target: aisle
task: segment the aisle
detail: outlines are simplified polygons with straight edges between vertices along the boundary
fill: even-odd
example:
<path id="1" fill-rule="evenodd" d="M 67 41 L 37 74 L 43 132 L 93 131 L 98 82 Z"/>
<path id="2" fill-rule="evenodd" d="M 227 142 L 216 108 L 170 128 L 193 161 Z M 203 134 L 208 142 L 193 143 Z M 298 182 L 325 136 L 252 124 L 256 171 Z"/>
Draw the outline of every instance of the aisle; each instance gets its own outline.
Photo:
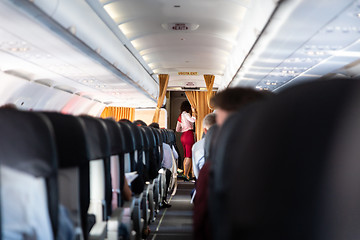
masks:
<path id="1" fill-rule="evenodd" d="M 183 239 L 190 240 L 192 239 L 192 204 L 190 204 L 190 191 L 194 188 L 194 184 L 190 182 L 183 182 L 179 179 L 178 188 L 176 195 L 172 197 L 170 203 L 172 207 L 167 209 L 161 210 L 157 217 L 156 221 L 150 225 L 151 233 L 148 239 L 157 240 L 179 240 Z"/>

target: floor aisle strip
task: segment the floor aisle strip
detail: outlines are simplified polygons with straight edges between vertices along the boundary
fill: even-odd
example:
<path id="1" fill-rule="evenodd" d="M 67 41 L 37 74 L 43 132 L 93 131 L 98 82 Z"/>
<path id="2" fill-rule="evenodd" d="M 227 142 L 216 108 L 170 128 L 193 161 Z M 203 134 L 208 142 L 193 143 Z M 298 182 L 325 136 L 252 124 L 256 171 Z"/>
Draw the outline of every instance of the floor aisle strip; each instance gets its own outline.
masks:
<path id="1" fill-rule="evenodd" d="M 166 208 L 162 215 L 162 216 L 156 229 L 156 233 L 159 229 L 161 224 L 166 213 L 168 208 Z M 151 239 L 154 240 L 155 240 L 155 239 L 157 235 L 158 234 L 154 234 L 153 238 Z M 171 196 L 169 200 L 169 202 L 170 204 L 173 196 Z"/>

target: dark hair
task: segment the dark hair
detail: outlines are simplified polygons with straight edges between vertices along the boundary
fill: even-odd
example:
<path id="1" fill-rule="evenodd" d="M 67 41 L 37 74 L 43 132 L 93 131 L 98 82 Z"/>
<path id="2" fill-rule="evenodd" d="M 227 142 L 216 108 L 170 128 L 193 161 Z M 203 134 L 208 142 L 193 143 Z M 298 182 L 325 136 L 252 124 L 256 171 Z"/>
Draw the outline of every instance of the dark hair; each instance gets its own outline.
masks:
<path id="1" fill-rule="evenodd" d="M 185 111 L 189 113 L 191 112 L 191 106 L 189 102 L 188 101 L 184 101 L 184 103 L 183 101 L 180 107 L 181 112 Z"/>
<path id="2" fill-rule="evenodd" d="M 17 106 L 15 104 L 11 103 L 8 103 L 3 105 L 0 107 L 2 109 L 17 109 Z"/>
<path id="3" fill-rule="evenodd" d="M 148 126 L 158 129 L 160 129 L 160 127 L 158 123 L 153 122 L 154 123 L 152 123 Z"/>
<path id="4" fill-rule="evenodd" d="M 252 102 L 266 98 L 268 96 L 272 95 L 273 94 L 263 92 L 248 88 L 242 88 L 238 87 L 236 88 L 228 88 L 218 93 L 213 97 L 211 98 L 210 103 L 214 108 L 220 108 L 226 111 L 235 111 L 247 104 Z"/>
<path id="5" fill-rule="evenodd" d="M 132 123 L 130 120 L 126 119 L 120 119 L 119 122 L 129 123 L 133 124 Z"/>
<path id="6" fill-rule="evenodd" d="M 135 120 L 133 123 L 137 126 L 147 126 L 147 125 L 144 121 L 140 120 Z"/>

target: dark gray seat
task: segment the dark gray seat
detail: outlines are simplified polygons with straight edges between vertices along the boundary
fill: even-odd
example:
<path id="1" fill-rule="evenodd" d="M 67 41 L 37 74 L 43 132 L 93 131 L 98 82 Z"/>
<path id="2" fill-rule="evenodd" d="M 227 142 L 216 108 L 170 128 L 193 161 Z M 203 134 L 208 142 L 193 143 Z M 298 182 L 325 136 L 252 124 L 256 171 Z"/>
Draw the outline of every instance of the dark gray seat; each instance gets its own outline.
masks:
<path id="1" fill-rule="evenodd" d="M 332 151 L 338 148 L 336 144 L 339 131 L 343 125 L 343 117 L 352 116 L 345 114 L 348 106 L 359 96 L 360 81 L 346 79 L 336 79 L 328 81 L 318 81 L 291 88 L 264 102 L 256 103 L 235 114 L 226 121 L 217 139 L 215 155 L 216 163 L 212 165 L 210 195 L 210 213 L 214 232 L 214 239 L 294 239 L 337 239 L 357 239 L 360 235 L 360 211 L 358 186 L 359 174 L 359 162 L 346 165 L 350 169 L 355 167 L 358 171 L 352 176 L 353 184 L 349 186 L 337 176 L 344 177 L 343 165 L 348 159 L 334 158 Z M 349 138 L 343 138 L 341 144 L 346 145 L 355 143 Z M 343 211 L 347 204 L 338 205 L 345 202 L 354 203 L 354 199 L 357 204 L 353 204 L 346 212 Z M 341 221 L 348 223 L 345 228 Z M 352 156 L 359 160 L 359 155 Z M 331 200 L 336 197 L 337 203 Z M 341 196 L 337 196 L 341 188 Z"/>
<path id="2" fill-rule="evenodd" d="M 147 160 L 147 164 L 149 181 L 155 179 L 158 175 L 158 169 L 159 171 L 158 165 L 159 157 L 159 151 L 158 146 L 156 141 L 156 137 L 154 131 L 150 128 L 152 127 L 141 127 L 141 128 L 145 135 L 148 143 L 148 146 L 146 150 Z"/>
<path id="3" fill-rule="evenodd" d="M 211 159 L 211 155 L 213 154 L 213 151 L 216 147 L 216 140 L 217 136 L 219 133 L 219 129 L 218 125 L 214 125 L 209 129 L 208 130 L 205 136 L 204 157 L 206 162 L 209 159 Z M 213 161 L 216 161 L 216 159 L 213 159 Z"/>
<path id="4" fill-rule="evenodd" d="M 57 155 L 52 126 L 50 122 L 42 114 L 19 111 L 11 109 L 0 109 L 0 166 L 22 172 L 40 179 L 45 179 L 46 184 L 47 202 L 49 215 L 53 232 L 54 240 L 57 235 L 58 227 L 58 200 L 57 177 Z M 11 179 L 4 179 L 1 183 L 3 190 L 7 184 L 11 184 Z M 18 192 L 16 198 L 25 198 L 28 196 L 22 196 L 22 192 Z M 18 206 L 19 209 L 26 209 L 28 206 Z M 4 201 L 4 195 L 0 198 Z M 46 206 L 38 206 L 39 209 Z M 4 231 L 10 230 L 8 229 L 1 229 Z M 5 202 L 1 204 L 4 206 Z M 25 181 L 23 184 L 26 185 Z"/>
<path id="5" fill-rule="evenodd" d="M 80 119 L 84 122 L 86 129 L 86 135 L 89 153 L 90 163 L 90 212 L 97 216 L 97 222 L 102 221 L 106 221 L 111 214 L 112 210 L 111 208 L 112 194 L 110 167 L 111 145 L 106 125 L 103 121 L 89 116 L 81 116 Z M 95 206 L 99 204 L 102 200 L 102 208 Z M 100 215 L 102 211 L 102 218 Z"/>
<path id="6" fill-rule="evenodd" d="M 143 147 L 143 136 L 139 128 L 130 122 L 126 121 L 120 121 L 119 123 L 121 130 L 121 132 L 124 136 L 125 140 L 127 143 L 126 149 L 130 156 L 131 171 L 137 171 L 138 177 L 132 182 L 131 187 L 132 192 L 136 194 L 140 194 L 143 192 L 145 183 L 144 179 L 144 175 L 143 153 L 142 155 Z"/>
<path id="7" fill-rule="evenodd" d="M 125 174 L 124 159 L 124 155 L 126 152 L 126 143 L 124 136 L 121 132 L 119 124 L 113 120 L 109 119 L 99 119 L 106 124 L 108 133 L 110 139 L 111 147 L 111 153 L 112 157 L 111 162 L 111 168 L 113 195 L 113 201 L 115 196 L 116 196 L 117 207 L 120 207 L 122 205 L 122 201 L 121 192 L 123 191 Z"/>
<path id="8" fill-rule="evenodd" d="M 74 116 L 51 112 L 42 112 L 50 121 L 54 130 L 58 153 L 59 177 L 59 197 L 60 203 L 70 210 L 75 227 L 81 227 L 84 239 L 88 239 L 88 230 L 89 226 L 87 226 L 88 216 L 88 211 L 90 198 L 89 179 L 89 162 L 90 158 L 87 144 L 85 124 L 81 119 Z"/>

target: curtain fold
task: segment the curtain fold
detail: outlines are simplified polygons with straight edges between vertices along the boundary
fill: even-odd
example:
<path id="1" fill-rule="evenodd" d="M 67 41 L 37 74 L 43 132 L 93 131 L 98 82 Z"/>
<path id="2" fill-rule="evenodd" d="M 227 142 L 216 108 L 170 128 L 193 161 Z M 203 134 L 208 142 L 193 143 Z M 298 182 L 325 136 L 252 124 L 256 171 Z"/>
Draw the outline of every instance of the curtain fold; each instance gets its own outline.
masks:
<path id="1" fill-rule="evenodd" d="M 185 93 L 188 100 L 192 107 L 195 111 L 196 121 L 195 120 L 196 128 L 196 137 L 197 141 L 201 139 L 203 132 L 203 128 L 202 124 L 204 117 L 208 114 L 212 112 L 212 111 L 208 106 L 207 96 L 207 92 L 193 91 L 186 91 Z"/>
<path id="2" fill-rule="evenodd" d="M 214 83 L 215 77 L 214 75 L 204 75 L 204 79 L 206 84 L 207 91 L 206 95 L 208 107 L 211 109 L 213 109 L 213 106 L 210 105 L 210 101 L 211 97 L 215 95 L 215 93 L 216 92 L 212 91 Z"/>
<path id="3" fill-rule="evenodd" d="M 127 119 L 133 122 L 135 117 L 135 108 L 121 107 L 106 107 L 103 111 L 100 117 L 103 118 L 108 118 L 110 117 L 118 121 L 122 119 Z"/>
<path id="4" fill-rule="evenodd" d="M 156 109 L 153 118 L 153 122 L 159 123 L 160 108 L 162 107 L 166 93 L 169 79 L 169 75 L 167 74 L 160 74 L 159 77 L 159 96 Z"/>

